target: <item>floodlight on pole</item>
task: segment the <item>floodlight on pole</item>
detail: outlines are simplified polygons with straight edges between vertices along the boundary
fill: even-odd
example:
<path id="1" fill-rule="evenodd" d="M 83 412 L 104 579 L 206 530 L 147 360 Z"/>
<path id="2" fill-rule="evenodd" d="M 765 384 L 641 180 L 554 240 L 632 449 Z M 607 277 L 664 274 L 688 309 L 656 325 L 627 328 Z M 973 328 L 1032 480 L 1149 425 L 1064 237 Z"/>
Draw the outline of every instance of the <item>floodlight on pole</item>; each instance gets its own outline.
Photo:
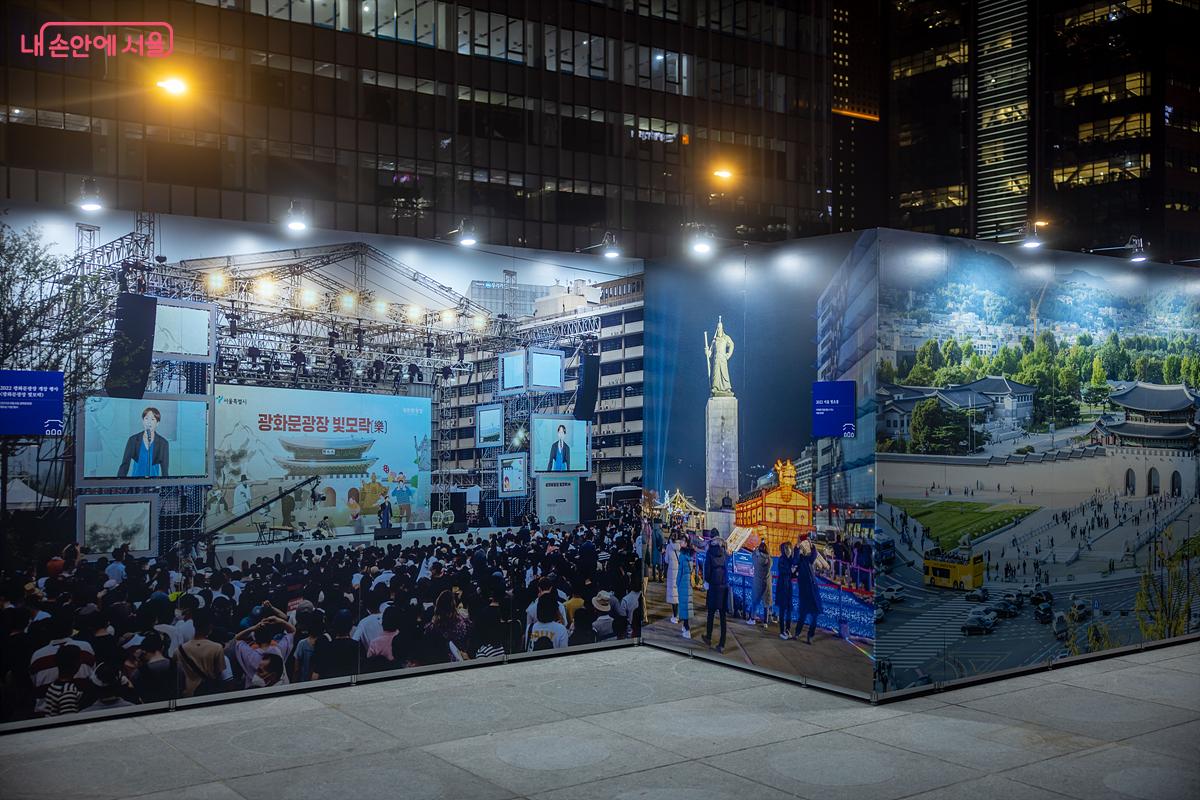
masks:
<path id="1" fill-rule="evenodd" d="M 1142 263 L 1149 260 L 1149 255 L 1147 251 L 1147 244 L 1140 235 L 1131 235 L 1126 243 L 1122 245 L 1094 248 L 1085 252 L 1093 253 L 1122 250 L 1130 252 L 1129 261 L 1132 263 Z"/>
<path id="2" fill-rule="evenodd" d="M 468 218 L 463 218 L 460 222 L 459 227 L 450 231 L 448 235 L 452 238 L 456 239 L 459 245 L 466 247 L 472 247 L 478 243 L 478 239 L 474 223 Z"/>

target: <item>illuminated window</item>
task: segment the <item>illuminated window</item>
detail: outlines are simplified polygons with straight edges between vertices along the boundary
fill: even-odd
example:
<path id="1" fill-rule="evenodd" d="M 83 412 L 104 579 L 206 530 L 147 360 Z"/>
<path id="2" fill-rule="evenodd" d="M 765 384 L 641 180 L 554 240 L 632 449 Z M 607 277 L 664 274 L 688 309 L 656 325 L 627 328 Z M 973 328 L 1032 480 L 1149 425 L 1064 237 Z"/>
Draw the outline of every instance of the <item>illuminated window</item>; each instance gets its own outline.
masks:
<path id="1" fill-rule="evenodd" d="M 1111 159 L 1055 168 L 1053 176 L 1054 184 L 1069 187 L 1093 185 L 1140 179 L 1150 170 L 1150 155 L 1144 153 L 1125 156 L 1116 156 Z"/>
<path id="2" fill-rule="evenodd" d="M 1150 75 L 1144 72 L 1137 72 L 1071 87 L 1056 92 L 1056 104 L 1073 106 L 1082 98 L 1098 96 L 1102 103 L 1108 103 L 1132 97 L 1146 96 L 1150 91 Z"/>
<path id="3" fill-rule="evenodd" d="M 961 65 L 966 63 L 968 55 L 968 44 L 964 41 L 960 41 L 934 49 L 893 60 L 891 66 L 891 76 L 893 80 L 916 75 L 953 65 Z"/>
<path id="4" fill-rule="evenodd" d="M 1126 0 L 1122 2 L 1093 2 L 1056 16 L 1057 29 L 1061 31 L 1101 24 L 1116 22 L 1130 15 L 1151 13 L 1152 0 Z"/>
<path id="5" fill-rule="evenodd" d="M 1150 113 L 1141 113 L 1082 123 L 1078 127 L 1078 139 L 1080 143 L 1095 141 L 1113 141 L 1123 139 L 1148 137 L 1151 132 Z"/>
<path id="6" fill-rule="evenodd" d="M 899 208 L 918 210 L 941 209 L 961 207 L 966 205 L 966 191 L 964 185 L 953 185 L 938 188 L 914 190 L 900 193 L 899 200 Z"/>

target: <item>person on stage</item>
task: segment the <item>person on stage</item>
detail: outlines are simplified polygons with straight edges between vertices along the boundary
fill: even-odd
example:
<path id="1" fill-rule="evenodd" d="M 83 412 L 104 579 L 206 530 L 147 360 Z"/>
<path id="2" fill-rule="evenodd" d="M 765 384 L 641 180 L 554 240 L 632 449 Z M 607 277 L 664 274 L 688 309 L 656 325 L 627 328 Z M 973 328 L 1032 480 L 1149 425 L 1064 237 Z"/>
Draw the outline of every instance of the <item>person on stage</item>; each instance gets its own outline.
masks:
<path id="1" fill-rule="evenodd" d="M 378 515 L 380 528 L 390 528 L 390 523 L 392 515 L 392 508 L 389 500 L 385 494 L 379 502 L 379 508 Z"/>
<path id="2" fill-rule="evenodd" d="M 565 424 L 559 424 L 557 428 L 557 438 L 551 447 L 546 471 L 559 472 L 569 471 L 571 462 L 570 447 L 566 442 L 567 430 Z"/>
<path id="3" fill-rule="evenodd" d="M 155 431 L 161 421 L 161 412 L 156 407 L 147 407 L 141 412 L 142 430 L 130 436 L 127 442 L 117 474 L 118 478 L 148 478 L 169 476 L 169 442 Z"/>

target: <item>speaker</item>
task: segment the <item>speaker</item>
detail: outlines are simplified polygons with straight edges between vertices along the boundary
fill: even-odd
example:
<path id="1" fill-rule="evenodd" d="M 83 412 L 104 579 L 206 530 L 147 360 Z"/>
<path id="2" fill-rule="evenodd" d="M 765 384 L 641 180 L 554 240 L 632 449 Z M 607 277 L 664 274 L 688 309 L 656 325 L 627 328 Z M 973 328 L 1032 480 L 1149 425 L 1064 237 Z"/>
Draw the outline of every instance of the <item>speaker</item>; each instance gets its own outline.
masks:
<path id="1" fill-rule="evenodd" d="M 577 393 L 574 414 L 575 420 L 590 421 L 595 417 L 599 388 L 600 366 L 600 354 L 585 353 L 582 357 L 579 373 L 579 385 Z"/>
<path id="2" fill-rule="evenodd" d="M 106 392 L 113 397 L 139 399 L 143 397 L 150 373 L 152 359 L 154 331 L 156 318 L 156 297 L 125 292 L 118 295 L 117 301 L 112 356 L 105 383 Z"/>
<path id="3" fill-rule="evenodd" d="M 580 495 L 579 498 L 580 520 L 584 522 L 591 522 L 595 520 L 596 516 L 596 499 L 597 485 L 595 481 L 589 480 L 582 480 L 578 482 Z"/>
<path id="4" fill-rule="evenodd" d="M 378 541 L 398 539 L 402 537 L 404 533 L 404 528 L 400 527 L 389 527 L 387 528 L 377 527 L 374 532 L 374 540 Z"/>

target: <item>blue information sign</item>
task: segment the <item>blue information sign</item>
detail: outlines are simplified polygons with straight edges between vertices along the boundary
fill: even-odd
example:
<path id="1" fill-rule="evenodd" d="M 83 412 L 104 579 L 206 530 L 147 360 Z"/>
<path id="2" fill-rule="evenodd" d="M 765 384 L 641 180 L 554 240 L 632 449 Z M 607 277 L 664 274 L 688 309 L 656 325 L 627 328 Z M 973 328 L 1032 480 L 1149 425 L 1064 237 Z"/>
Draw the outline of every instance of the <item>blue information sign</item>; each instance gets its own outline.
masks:
<path id="1" fill-rule="evenodd" d="M 59 371 L 0 370 L 0 435 L 11 436 L 63 435 L 64 387 L 64 373 Z"/>
<path id="2" fill-rule="evenodd" d="M 813 385 L 813 437 L 855 438 L 856 433 L 856 381 L 815 381 Z"/>

